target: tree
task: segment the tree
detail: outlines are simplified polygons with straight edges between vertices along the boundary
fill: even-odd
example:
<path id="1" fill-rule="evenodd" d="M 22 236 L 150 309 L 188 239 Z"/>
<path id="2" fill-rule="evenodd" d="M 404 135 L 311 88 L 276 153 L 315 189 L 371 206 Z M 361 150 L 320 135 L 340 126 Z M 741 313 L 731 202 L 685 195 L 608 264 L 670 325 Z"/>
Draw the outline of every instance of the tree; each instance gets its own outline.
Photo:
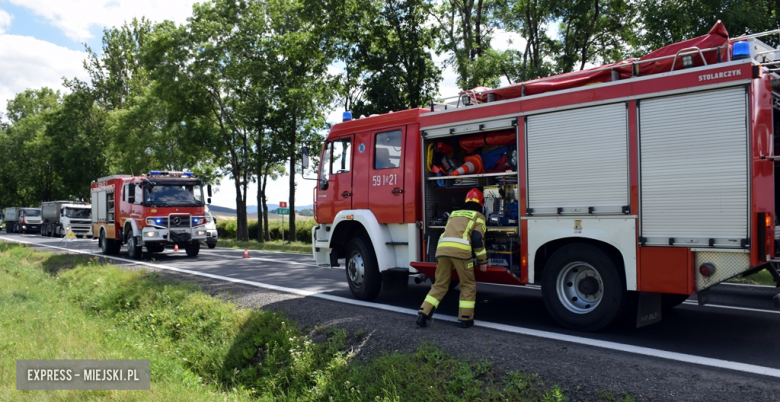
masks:
<path id="1" fill-rule="evenodd" d="M 732 1 L 728 0 L 701 0 L 697 1 L 681 0 L 639 0 L 638 5 L 642 22 L 639 37 L 635 44 L 645 52 L 676 42 L 706 34 L 718 20 L 722 21 L 732 37 L 774 29 L 780 25 L 780 4 L 775 0 Z M 773 45 L 778 45 L 775 37 L 765 38 Z"/>
<path id="2" fill-rule="evenodd" d="M 553 9 L 554 3 L 549 0 L 515 0 L 501 4 L 502 27 L 511 32 L 518 32 L 525 40 L 525 45 L 522 51 L 510 49 L 505 52 L 500 67 L 501 73 L 510 83 L 519 82 L 552 75 L 555 70 L 551 57 L 560 46 L 558 42 L 549 37 L 547 32 L 551 22 L 555 18 Z"/>
<path id="3" fill-rule="evenodd" d="M 144 56 L 144 64 L 157 84 L 153 87 L 155 95 L 164 100 L 170 106 L 169 121 L 180 121 L 198 128 L 191 131 L 201 135 L 194 141 L 210 151 L 217 166 L 225 166 L 225 171 L 233 181 L 236 193 L 238 240 L 248 240 L 248 231 L 246 205 L 246 189 L 252 178 L 250 167 L 252 160 L 252 137 L 258 131 L 257 114 L 248 100 L 253 97 L 259 84 L 264 81 L 263 70 L 253 70 L 255 53 L 247 50 L 258 47 L 266 16 L 264 3 L 256 2 L 219 0 L 211 3 L 198 4 L 193 7 L 193 15 L 186 26 L 177 26 L 167 21 L 156 27 Z"/>
<path id="4" fill-rule="evenodd" d="M 445 66 L 454 67 L 457 73 L 459 86 L 464 89 L 469 89 L 482 86 L 489 87 L 498 87 L 501 73 L 502 52 L 494 51 L 491 47 L 492 37 L 500 22 L 497 12 L 500 8 L 497 0 L 444 0 L 433 14 L 439 25 L 439 40 L 437 50 L 441 52 L 449 53 L 450 57 L 445 62 Z"/>
<path id="5" fill-rule="evenodd" d="M 64 196 L 59 176 L 52 165 L 51 159 L 60 144 L 52 144 L 49 138 L 45 135 L 50 116 L 60 110 L 62 98 L 58 92 L 45 87 L 37 90 L 28 89 L 18 94 L 8 102 L 6 115 L 9 120 L 0 137 L 0 153 L 0 194 L 3 205 L 37 206 L 41 202 Z"/>
<path id="6" fill-rule="evenodd" d="M 349 18 L 350 23 L 338 26 L 344 44 L 339 47 L 342 53 L 340 57 L 345 63 L 346 67 L 341 79 L 341 93 L 345 110 L 350 110 L 357 115 L 368 115 L 419 107 L 428 104 L 438 90 L 438 82 L 441 78 L 441 72 L 432 60 L 431 50 L 435 45 L 435 30 L 425 22 L 433 7 L 429 0 L 366 0 L 360 2 L 357 8 L 363 11 Z"/>

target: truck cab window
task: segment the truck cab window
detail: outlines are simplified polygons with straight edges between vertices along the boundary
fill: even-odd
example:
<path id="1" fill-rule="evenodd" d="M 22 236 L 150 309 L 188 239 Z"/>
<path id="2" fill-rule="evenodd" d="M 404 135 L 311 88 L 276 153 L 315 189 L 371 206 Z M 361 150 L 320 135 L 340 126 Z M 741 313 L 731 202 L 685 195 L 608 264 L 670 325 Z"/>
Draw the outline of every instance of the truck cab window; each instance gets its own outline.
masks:
<path id="1" fill-rule="evenodd" d="M 346 173 L 350 171 L 351 165 L 351 139 L 342 139 L 332 142 L 331 173 L 334 174 Z"/>
<path id="2" fill-rule="evenodd" d="M 319 186 L 320 190 L 326 190 L 328 185 L 330 168 L 331 162 L 331 154 L 333 146 L 333 143 L 327 142 L 323 154 L 323 159 L 320 168 L 320 181 Z"/>
<path id="3" fill-rule="evenodd" d="M 401 162 L 402 140 L 402 130 L 396 130 L 390 132 L 380 133 L 376 134 L 374 145 L 374 169 L 387 169 L 400 167 Z"/>

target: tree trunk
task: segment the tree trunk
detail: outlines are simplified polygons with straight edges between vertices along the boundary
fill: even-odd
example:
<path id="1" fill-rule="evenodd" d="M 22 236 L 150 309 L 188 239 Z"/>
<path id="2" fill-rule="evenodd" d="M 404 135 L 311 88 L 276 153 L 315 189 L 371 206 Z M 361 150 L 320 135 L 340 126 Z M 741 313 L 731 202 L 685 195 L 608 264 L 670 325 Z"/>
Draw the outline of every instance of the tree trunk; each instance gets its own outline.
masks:
<path id="1" fill-rule="evenodd" d="M 262 190 L 261 194 L 262 196 L 262 203 L 263 213 L 262 218 L 264 222 L 265 226 L 265 230 L 264 237 L 266 241 L 270 241 L 270 235 L 268 223 L 268 212 L 266 191 L 266 187 L 268 179 L 268 172 L 269 166 L 267 166 L 263 177 Z"/>
<path id="2" fill-rule="evenodd" d="M 256 141 L 256 148 L 258 153 L 257 164 L 257 172 L 256 172 L 258 180 L 257 197 L 257 203 L 258 209 L 257 213 L 258 218 L 257 235 L 257 242 L 264 242 L 263 220 L 262 215 L 263 210 L 262 206 L 263 190 L 261 181 L 262 179 L 262 159 L 261 142 L 260 137 L 261 133 L 258 133 L 258 138 Z"/>
<path id="3" fill-rule="evenodd" d="M 293 120 L 290 147 L 290 173 L 289 184 L 290 188 L 289 193 L 289 203 L 290 215 L 289 224 L 290 240 L 294 240 L 296 231 L 295 224 L 295 175 L 296 151 L 297 142 L 296 144 L 297 126 L 297 116 L 293 115 Z"/>

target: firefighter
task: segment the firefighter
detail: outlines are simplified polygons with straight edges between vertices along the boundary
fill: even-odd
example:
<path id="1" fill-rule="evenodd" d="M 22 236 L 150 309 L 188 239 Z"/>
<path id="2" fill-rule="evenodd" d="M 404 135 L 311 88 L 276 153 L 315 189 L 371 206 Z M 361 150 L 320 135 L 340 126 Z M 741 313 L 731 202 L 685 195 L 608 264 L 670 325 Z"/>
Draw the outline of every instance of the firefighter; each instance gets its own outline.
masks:
<path id="1" fill-rule="evenodd" d="M 484 235 L 486 228 L 486 221 L 483 213 L 484 199 L 481 191 L 477 189 L 471 189 L 467 194 L 464 208 L 453 212 L 449 217 L 443 234 L 439 240 L 436 252 L 437 266 L 435 273 L 435 281 L 419 310 L 416 322 L 418 327 L 426 327 L 435 310 L 448 291 L 451 280 L 451 270 L 456 270 L 460 280 L 460 294 L 458 318 L 461 328 L 470 328 L 473 324 L 476 295 L 476 284 L 473 269 L 475 256 L 482 272 L 487 272 L 487 255 L 484 245 Z"/>

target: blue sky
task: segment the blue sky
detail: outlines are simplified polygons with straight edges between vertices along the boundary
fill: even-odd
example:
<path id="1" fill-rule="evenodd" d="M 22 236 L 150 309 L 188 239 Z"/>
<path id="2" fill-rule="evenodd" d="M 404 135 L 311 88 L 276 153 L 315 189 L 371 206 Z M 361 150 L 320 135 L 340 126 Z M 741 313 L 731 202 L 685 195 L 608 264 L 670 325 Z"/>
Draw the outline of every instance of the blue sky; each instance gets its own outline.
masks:
<path id="1" fill-rule="evenodd" d="M 47 87 L 63 91 L 62 77 L 88 79 L 81 63 L 86 57 L 84 42 L 100 55 L 103 27 L 121 26 L 124 22 L 143 16 L 156 23 L 168 19 L 183 24 L 191 14 L 192 5 L 196 0 L 0 0 L 0 113 L 4 112 L 8 100 L 25 89 Z M 234 187 L 226 178 L 214 198 L 214 204 L 231 207 L 235 205 Z M 298 188 L 295 204 L 304 205 L 310 204 L 312 191 L 315 182 L 297 178 Z M 448 69 L 443 72 L 443 79 L 440 85 L 440 95 L 445 96 L 457 95 L 454 70 Z M 522 47 L 522 39 L 510 34 L 498 33 L 492 44 L 498 50 L 509 46 Z M 288 194 L 288 178 L 284 177 L 268 185 L 271 194 Z M 341 110 L 334 110 L 329 117 L 329 121 L 338 122 L 341 118 Z M 251 205 L 257 188 L 251 184 L 248 197 Z M 441 65 L 446 55 L 434 56 L 436 63 Z M 334 65 L 330 72 L 338 72 L 338 66 Z"/>

